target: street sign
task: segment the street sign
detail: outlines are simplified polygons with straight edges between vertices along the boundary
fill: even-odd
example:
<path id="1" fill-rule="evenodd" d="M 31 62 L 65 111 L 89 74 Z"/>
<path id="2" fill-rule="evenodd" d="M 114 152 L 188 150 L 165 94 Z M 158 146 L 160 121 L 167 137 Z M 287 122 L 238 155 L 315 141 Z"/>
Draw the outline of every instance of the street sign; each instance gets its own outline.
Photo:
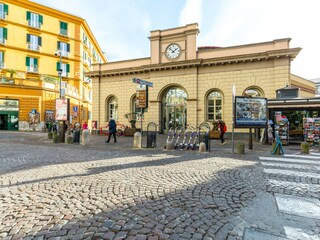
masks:
<path id="1" fill-rule="evenodd" d="M 153 83 L 152 82 L 148 82 L 148 81 L 137 78 L 133 78 L 132 81 L 134 83 L 136 83 L 142 85 L 146 85 L 150 87 L 153 87 Z"/>
<path id="2" fill-rule="evenodd" d="M 147 90 L 147 86 L 145 85 L 139 85 L 141 86 L 137 86 L 136 97 L 136 107 L 139 108 L 146 108 L 147 106 L 148 101 L 147 96 L 148 95 Z"/>

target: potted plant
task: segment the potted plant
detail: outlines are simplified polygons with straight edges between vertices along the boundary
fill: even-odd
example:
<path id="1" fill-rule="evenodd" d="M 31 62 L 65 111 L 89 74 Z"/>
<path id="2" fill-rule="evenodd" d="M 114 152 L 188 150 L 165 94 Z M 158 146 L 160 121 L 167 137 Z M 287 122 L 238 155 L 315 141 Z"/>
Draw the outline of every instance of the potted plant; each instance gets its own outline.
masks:
<path id="1" fill-rule="evenodd" d="M 136 125 L 135 127 L 136 121 L 136 113 L 128 113 L 124 115 L 128 120 L 130 124 L 131 128 L 127 127 L 126 129 L 125 127 L 124 134 L 126 136 L 133 136 L 136 131 Z"/>
<path id="2" fill-rule="evenodd" d="M 209 134 L 211 140 L 212 139 L 219 139 L 220 137 L 220 132 L 218 128 L 218 121 L 213 121 L 212 124 L 213 126 Z"/>
<path id="3" fill-rule="evenodd" d="M 13 69 L 6 69 L 6 72 L 10 74 L 10 78 L 13 78 L 13 75 L 17 73 L 17 71 Z"/>

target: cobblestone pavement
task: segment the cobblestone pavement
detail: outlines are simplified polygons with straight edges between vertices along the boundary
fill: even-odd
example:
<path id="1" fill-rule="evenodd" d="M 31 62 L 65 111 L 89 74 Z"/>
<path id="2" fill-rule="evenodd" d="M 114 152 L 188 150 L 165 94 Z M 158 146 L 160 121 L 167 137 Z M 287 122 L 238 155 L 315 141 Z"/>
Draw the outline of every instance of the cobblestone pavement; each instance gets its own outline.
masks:
<path id="1" fill-rule="evenodd" d="M 288 217 L 277 210 L 273 193 L 308 197 L 319 200 L 319 163 L 309 158 L 307 164 L 302 165 L 296 162 L 284 162 L 290 165 L 271 166 L 271 162 L 279 164 L 279 160 L 266 160 L 270 155 L 268 146 L 254 145 L 254 149 L 245 155 L 232 154 L 230 142 L 222 147 L 214 142 L 210 153 L 200 154 L 194 151 L 167 151 L 162 148 L 166 136 L 161 136 L 156 149 L 132 150 L 132 138 L 120 137 L 117 144 L 112 143 L 106 144 L 101 136 L 90 136 L 90 146 L 59 144 L 54 144 L 46 138 L 46 133 L 20 133 L 0 132 L 0 239 L 184 239 L 249 239 L 245 233 L 249 229 L 261 230 L 277 236 L 288 237 L 305 236 L 305 239 L 319 239 L 320 220 L 315 218 L 305 221 L 301 232 L 289 235 L 283 230 L 289 221 L 295 221 L 296 225 L 291 223 L 291 232 L 298 231 L 295 227 L 303 217 Z M 282 225 L 275 228 L 268 224 L 270 220 L 259 219 L 255 211 L 261 216 L 260 211 L 269 213 L 258 208 L 269 207 L 275 211 L 272 215 L 281 220 Z M 285 150 L 292 155 L 298 150 L 292 147 Z M 303 175 L 308 172 L 314 175 L 310 177 Z M 305 158 L 294 158 L 297 162 Z"/>

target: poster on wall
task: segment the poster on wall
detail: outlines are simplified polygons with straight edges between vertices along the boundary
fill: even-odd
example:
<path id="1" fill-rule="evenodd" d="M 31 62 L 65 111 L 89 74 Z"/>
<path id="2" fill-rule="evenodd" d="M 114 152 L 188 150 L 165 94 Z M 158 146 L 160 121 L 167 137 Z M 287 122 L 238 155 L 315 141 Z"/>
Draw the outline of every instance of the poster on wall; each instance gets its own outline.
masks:
<path id="1" fill-rule="evenodd" d="M 69 99 L 63 98 L 65 99 L 56 99 L 56 113 L 55 120 L 60 121 L 65 121 L 69 120 Z"/>
<path id="2" fill-rule="evenodd" d="M 50 110 L 46 110 L 45 115 L 45 121 L 48 122 L 53 122 L 54 120 L 54 111 Z"/>
<path id="3" fill-rule="evenodd" d="M 235 99 L 235 127 L 242 128 L 262 128 L 267 126 L 267 99 L 265 98 L 251 97 L 244 97 L 236 96 Z"/>
<path id="4" fill-rule="evenodd" d="M 28 120 L 29 124 L 38 124 L 40 121 L 40 116 L 39 112 L 33 111 L 31 112 L 29 112 L 28 115 Z"/>

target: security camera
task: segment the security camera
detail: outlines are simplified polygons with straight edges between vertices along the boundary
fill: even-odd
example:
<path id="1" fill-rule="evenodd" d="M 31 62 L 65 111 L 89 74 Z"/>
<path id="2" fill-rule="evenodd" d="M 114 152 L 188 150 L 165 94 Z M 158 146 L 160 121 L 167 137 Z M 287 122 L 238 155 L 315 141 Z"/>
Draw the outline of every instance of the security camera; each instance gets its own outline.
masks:
<path id="1" fill-rule="evenodd" d="M 59 54 L 57 51 L 53 54 L 56 56 L 60 55 Z"/>

